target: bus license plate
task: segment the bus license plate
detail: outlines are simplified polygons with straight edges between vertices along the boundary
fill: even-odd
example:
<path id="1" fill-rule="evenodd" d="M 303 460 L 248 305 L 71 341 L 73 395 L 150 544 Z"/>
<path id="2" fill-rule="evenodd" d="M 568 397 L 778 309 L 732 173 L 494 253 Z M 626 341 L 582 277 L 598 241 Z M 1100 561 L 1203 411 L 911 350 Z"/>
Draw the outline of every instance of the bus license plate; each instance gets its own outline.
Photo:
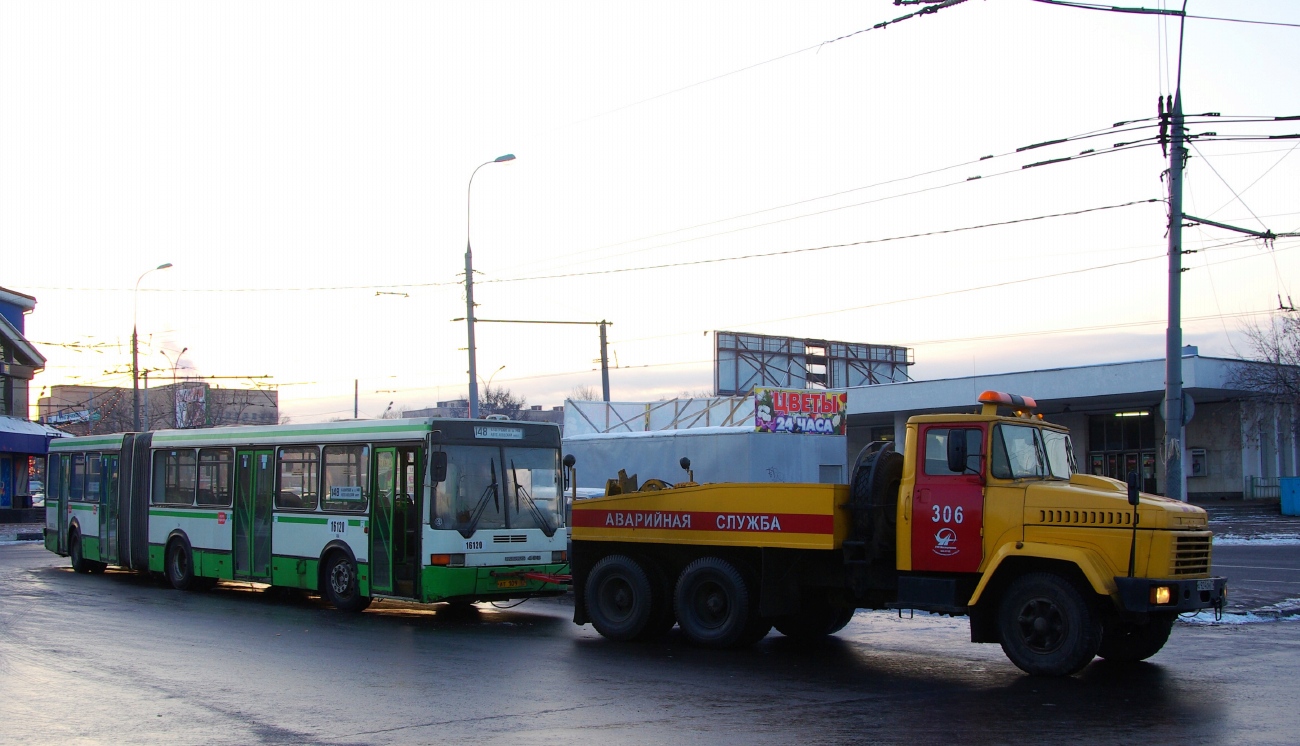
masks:
<path id="1" fill-rule="evenodd" d="M 521 579 L 499 579 L 495 582 L 498 588 L 522 588 L 526 586 L 526 581 Z"/>

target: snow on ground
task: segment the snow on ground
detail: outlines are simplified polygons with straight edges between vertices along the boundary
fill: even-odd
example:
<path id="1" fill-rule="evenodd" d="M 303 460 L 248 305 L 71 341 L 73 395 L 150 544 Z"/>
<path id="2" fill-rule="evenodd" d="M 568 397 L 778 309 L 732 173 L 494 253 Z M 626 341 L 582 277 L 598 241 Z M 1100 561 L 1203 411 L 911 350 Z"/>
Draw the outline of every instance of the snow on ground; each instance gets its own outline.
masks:
<path id="1" fill-rule="evenodd" d="M 1293 546 L 1300 545 L 1300 534 L 1273 534 L 1251 535 L 1223 534 L 1214 536 L 1213 542 L 1215 546 Z"/>

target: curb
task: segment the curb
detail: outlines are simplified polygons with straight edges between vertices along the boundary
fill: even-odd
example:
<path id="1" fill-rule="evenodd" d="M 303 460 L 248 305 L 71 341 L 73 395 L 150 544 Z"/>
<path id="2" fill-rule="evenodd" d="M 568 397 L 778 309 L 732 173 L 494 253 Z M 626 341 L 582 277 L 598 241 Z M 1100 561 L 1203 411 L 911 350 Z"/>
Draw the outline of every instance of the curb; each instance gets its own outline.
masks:
<path id="1" fill-rule="evenodd" d="M 15 542 L 36 542 L 43 541 L 43 537 L 42 533 L 36 532 L 20 532 L 14 533 L 0 534 L 0 542 L 4 543 Z"/>

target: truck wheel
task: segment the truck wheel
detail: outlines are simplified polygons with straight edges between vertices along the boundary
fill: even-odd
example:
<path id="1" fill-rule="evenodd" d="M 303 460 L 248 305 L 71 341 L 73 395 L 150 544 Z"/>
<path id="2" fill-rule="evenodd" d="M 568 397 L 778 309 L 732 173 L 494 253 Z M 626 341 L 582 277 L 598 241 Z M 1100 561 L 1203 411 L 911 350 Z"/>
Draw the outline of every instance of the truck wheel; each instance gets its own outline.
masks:
<path id="1" fill-rule="evenodd" d="M 624 641 L 635 639 L 645 631 L 651 619 L 653 602 L 651 584 L 643 568 L 635 561 L 623 555 L 609 555 L 597 562 L 588 576 L 585 593 L 588 613 L 593 625 L 602 636 L 615 640 Z"/>
<path id="2" fill-rule="evenodd" d="M 1094 610 L 1075 586 L 1064 578 L 1051 573 L 1033 573 L 1021 577 L 1013 582 L 1002 599 L 999 612 L 999 624 L 1002 648 L 1009 659 L 1018 667 L 1030 675 L 1067 676 L 1078 672 L 1096 656 L 1101 639 L 1101 625 Z"/>
<path id="3" fill-rule="evenodd" d="M 673 600 L 673 587 L 664 574 L 655 568 L 651 568 L 647 573 L 651 588 L 651 609 L 649 619 L 643 631 L 638 635 L 638 639 L 649 640 L 659 639 L 667 634 L 676 624 Z"/>
<path id="4" fill-rule="evenodd" d="M 178 590 L 189 590 L 195 587 L 195 579 L 193 571 L 192 553 L 184 541 L 177 539 L 171 542 L 167 547 L 165 570 L 166 576 L 172 587 Z"/>
<path id="5" fill-rule="evenodd" d="M 1106 660 L 1123 663 L 1142 661 L 1158 653 L 1167 642 L 1176 614 L 1151 614 L 1148 623 L 1140 624 L 1115 620 L 1104 625 L 1098 655 Z"/>
<path id="6" fill-rule="evenodd" d="M 335 551 L 328 559 L 324 576 L 323 590 L 325 598 L 338 610 L 348 612 L 358 612 L 370 605 L 370 598 L 360 595 L 357 569 L 352 560 L 343 551 Z"/>
<path id="7" fill-rule="evenodd" d="M 756 641 L 757 625 L 751 625 L 752 612 L 749 592 L 741 573 L 727 561 L 713 557 L 704 557 L 689 564 L 678 579 L 674 600 L 674 607 L 680 628 L 690 641 L 701 646 L 716 648 L 733 647 Z"/>
<path id="8" fill-rule="evenodd" d="M 809 600 L 798 613 L 781 617 L 775 620 L 774 626 L 782 635 L 797 639 L 815 639 L 833 634 L 844 628 L 853 617 L 855 609 L 832 606 L 824 599 Z"/>

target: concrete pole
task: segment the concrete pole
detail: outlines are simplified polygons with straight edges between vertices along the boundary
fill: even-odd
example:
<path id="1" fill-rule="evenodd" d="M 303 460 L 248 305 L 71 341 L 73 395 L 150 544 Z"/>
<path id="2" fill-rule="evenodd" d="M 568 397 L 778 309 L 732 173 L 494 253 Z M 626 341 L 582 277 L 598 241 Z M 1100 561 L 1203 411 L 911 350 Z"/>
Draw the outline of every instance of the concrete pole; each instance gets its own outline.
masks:
<path id="1" fill-rule="evenodd" d="M 603 319 L 600 323 L 601 370 L 602 376 L 602 387 L 603 401 L 607 403 L 610 402 L 610 394 L 609 371 L 607 347 L 607 334 L 606 332 L 607 322 Z"/>
<path id="2" fill-rule="evenodd" d="M 1186 482 L 1183 468 L 1184 428 L 1182 377 L 1181 290 L 1181 230 L 1183 218 L 1182 195 L 1183 168 L 1186 157 L 1181 91 L 1176 90 L 1171 114 L 1169 185 L 1168 275 L 1168 321 L 1166 343 L 1165 444 L 1166 497 L 1186 501 Z"/>

